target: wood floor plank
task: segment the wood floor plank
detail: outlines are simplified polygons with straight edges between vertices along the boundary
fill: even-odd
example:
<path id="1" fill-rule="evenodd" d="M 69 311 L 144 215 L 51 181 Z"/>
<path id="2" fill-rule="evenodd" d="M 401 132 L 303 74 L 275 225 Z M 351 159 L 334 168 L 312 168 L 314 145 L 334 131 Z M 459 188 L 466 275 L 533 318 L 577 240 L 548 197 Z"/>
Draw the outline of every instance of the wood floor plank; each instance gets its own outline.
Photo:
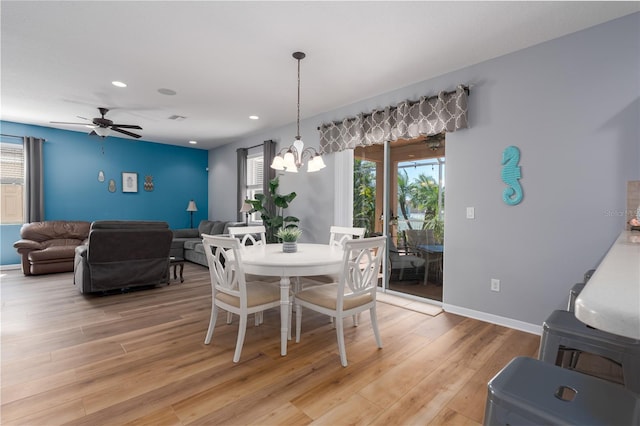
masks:
<path id="1" fill-rule="evenodd" d="M 432 419 L 428 424 L 430 425 L 445 426 L 479 426 L 482 424 L 466 417 L 455 411 L 445 407 L 444 409 L 439 412 L 437 416 Z"/>
<path id="2" fill-rule="evenodd" d="M 484 414 L 484 404 L 486 400 L 487 392 L 487 383 L 493 377 L 513 358 L 512 353 L 519 353 L 525 356 L 536 357 L 537 351 L 539 344 L 539 337 L 534 335 L 521 333 L 514 330 L 508 330 L 504 339 L 501 340 L 499 348 L 486 361 L 483 365 L 478 368 L 476 374 L 470 379 L 468 384 L 447 404 L 447 407 L 452 409 L 470 419 L 481 424 Z"/>
<path id="3" fill-rule="evenodd" d="M 300 426 L 311 423 L 311 419 L 293 405 L 287 402 L 281 406 L 277 407 L 268 414 L 248 423 L 246 424 L 265 425 L 277 425 Z"/>
<path id="4" fill-rule="evenodd" d="M 341 424 L 354 425 L 364 425 L 368 424 L 380 414 L 382 408 L 358 394 L 354 394 L 342 403 L 338 404 L 310 424 L 315 425 L 325 425 L 329 426 Z"/>
<path id="5" fill-rule="evenodd" d="M 394 367 L 388 370 L 382 375 L 359 391 L 361 395 L 384 407 L 389 407 L 406 394 L 440 365 L 443 360 L 449 358 L 457 352 L 463 352 L 473 345 L 474 340 L 470 340 L 469 337 L 477 336 L 487 325 L 476 321 L 467 320 L 461 322 L 455 327 L 431 343 L 425 337 L 422 350 L 413 354 Z"/>
<path id="6" fill-rule="evenodd" d="M 378 320 L 384 348 L 377 349 L 368 312 L 361 315 L 359 327 L 353 327 L 349 318 L 345 325 L 345 338 L 349 367 L 340 366 L 335 330 L 325 315 L 304 311 L 301 343 L 289 342 L 287 357 L 280 356 L 280 309 L 266 311 L 263 324 L 256 328 L 250 320 L 240 363 L 232 363 L 238 324 L 237 316 L 232 325 L 226 325 L 226 314 L 220 313 L 211 345 L 203 345 L 212 303 L 208 269 L 186 262 L 184 272 L 185 282 L 108 295 L 81 295 L 73 285 L 71 273 L 25 277 L 18 271 L 3 271 L 0 283 L 1 307 L 1 421 L 3 425 L 128 425 L 295 424 L 454 424 L 471 425 L 482 422 L 487 380 L 516 355 L 535 355 L 539 337 L 447 313 L 432 316 L 384 303 L 378 303 Z"/>

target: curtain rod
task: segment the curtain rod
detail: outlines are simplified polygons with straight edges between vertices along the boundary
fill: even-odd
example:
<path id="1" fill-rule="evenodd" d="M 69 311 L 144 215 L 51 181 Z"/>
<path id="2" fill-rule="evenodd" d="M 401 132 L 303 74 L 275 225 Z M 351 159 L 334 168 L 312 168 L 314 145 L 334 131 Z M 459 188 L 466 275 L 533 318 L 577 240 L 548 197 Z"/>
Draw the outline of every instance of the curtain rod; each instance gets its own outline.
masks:
<path id="1" fill-rule="evenodd" d="M 24 138 L 21 136 L 12 135 L 8 134 L 0 134 L 0 136 L 5 137 L 10 137 L 22 139 Z"/>
<path id="2" fill-rule="evenodd" d="M 0 136 L 3 137 L 11 137 L 24 140 L 24 137 L 22 136 L 12 135 L 8 134 L 4 134 L 0 133 Z M 39 138 L 43 141 L 46 142 L 47 140 L 43 138 Z"/>
<path id="3" fill-rule="evenodd" d="M 461 86 L 468 96 L 470 95 L 470 89 L 468 85 Z M 445 92 L 444 91 L 444 95 L 451 95 L 456 93 L 458 91 L 454 90 L 453 91 Z M 439 95 L 440 94 L 432 96 L 426 98 L 427 101 L 438 97 Z M 418 100 L 419 101 L 409 102 L 409 106 L 415 105 L 415 104 L 421 102 Z M 345 120 L 341 121 L 333 122 L 333 124 L 340 124 Z M 348 118 L 347 121 L 351 121 L 356 119 L 355 118 Z M 367 116 L 373 114 L 370 112 L 363 115 Z M 320 130 L 322 126 L 318 126 L 316 130 Z M 398 109 L 394 105 L 393 109 Z"/>

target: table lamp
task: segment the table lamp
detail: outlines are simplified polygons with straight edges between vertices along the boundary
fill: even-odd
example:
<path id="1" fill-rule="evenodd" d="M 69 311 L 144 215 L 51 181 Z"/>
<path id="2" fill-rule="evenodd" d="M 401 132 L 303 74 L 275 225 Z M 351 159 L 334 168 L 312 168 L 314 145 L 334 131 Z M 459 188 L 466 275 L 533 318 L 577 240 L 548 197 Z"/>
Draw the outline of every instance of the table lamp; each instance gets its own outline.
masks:
<path id="1" fill-rule="evenodd" d="M 186 211 L 190 212 L 190 228 L 193 228 L 193 212 L 198 211 L 198 209 L 194 200 L 190 200 L 187 207 Z"/>
<path id="2" fill-rule="evenodd" d="M 246 201 L 244 201 L 242 206 L 239 212 L 243 213 L 245 214 L 246 222 L 247 227 L 248 225 L 248 221 L 249 213 L 252 209 L 252 205 L 250 204 Z"/>

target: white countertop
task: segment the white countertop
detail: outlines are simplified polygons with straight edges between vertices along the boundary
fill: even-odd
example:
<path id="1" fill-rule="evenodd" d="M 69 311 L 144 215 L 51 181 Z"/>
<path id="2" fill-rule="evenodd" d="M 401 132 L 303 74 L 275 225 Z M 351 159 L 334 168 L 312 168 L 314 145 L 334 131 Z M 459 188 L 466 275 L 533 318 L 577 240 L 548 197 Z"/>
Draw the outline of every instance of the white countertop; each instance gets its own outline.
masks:
<path id="1" fill-rule="evenodd" d="M 640 231 L 623 231 L 606 255 L 576 300 L 575 307 L 575 316 L 581 321 L 597 329 L 611 333 L 635 339 L 640 339 Z"/>

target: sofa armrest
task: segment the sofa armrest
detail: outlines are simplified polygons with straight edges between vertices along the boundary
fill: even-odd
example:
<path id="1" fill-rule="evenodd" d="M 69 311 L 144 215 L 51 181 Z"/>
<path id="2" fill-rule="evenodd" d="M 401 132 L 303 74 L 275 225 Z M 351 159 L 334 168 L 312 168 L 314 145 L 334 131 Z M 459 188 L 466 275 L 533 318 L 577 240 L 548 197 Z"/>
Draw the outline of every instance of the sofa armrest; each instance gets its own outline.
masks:
<path id="1" fill-rule="evenodd" d="M 14 242 L 13 247 L 16 248 L 19 253 L 27 252 L 35 250 L 40 250 L 46 248 L 42 243 L 32 240 L 22 239 Z"/>
<path id="2" fill-rule="evenodd" d="M 76 257 L 79 256 L 86 259 L 88 250 L 88 246 L 86 245 L 80 245 L 75 248 L 75 253 Z"/>
<path id="3" fill-rule="evenodd" d="M 172 230 L 173 234 L 173 238 L 199 238 L 200 236 L 197 228 L 187 228 L 183 229 L 176 229 Z"/>

